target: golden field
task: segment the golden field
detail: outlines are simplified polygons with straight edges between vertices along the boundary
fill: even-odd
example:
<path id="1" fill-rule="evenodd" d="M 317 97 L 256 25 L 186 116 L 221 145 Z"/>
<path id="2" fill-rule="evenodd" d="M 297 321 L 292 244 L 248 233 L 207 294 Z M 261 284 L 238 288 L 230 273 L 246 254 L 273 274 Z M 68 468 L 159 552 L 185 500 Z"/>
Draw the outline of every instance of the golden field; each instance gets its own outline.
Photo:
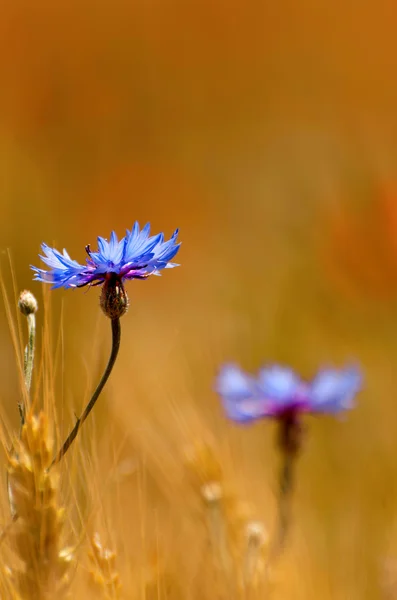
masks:
<path id="1" fill-rule="evenodd" d="M 35 407 L 46 409 L 58 448 L 95 386 L 110 353 L 110 325 L 98 307 L 98 290 L 50 291 L 32 280 L 29 264 L 39 266 L 38 254 L 43 240 L 82 262 L 85 245 L 114 230 L 121 236 L 136 220 L 168 235 L 178 226 L 183 244 L 176 260 L 182 265 L 148 281 L 127 283 L 131 307 L 122 320 L 121 350 L 114 372 L 82 432 L 48 484 L 54 485 L 65 513 L 61 544 L 72 549 L 69 591 L 74 598 L 117 598 L 138 600 L 389 599 L 397 598 L 397 369 L 397 74 L 396 9 L 394 2 L 292 2 L 197 0 L 35 1 L 3 1 L 0 25 L 0 241 L 2 278 L 12 313 L 11 319 L 4 299 L 0 313 L 2 437 L 7 448 L 19 429 L 17 405 L 21 398 L 20 342 L 15 352 L 10 331 L 18 322 L 26 344 L 26 324 L 15 308 L 19 291 L 28 287 L 39 300 L 36 364 L 32 392 Z M 268 362 L 289 364 L 308 379 L 323 365 L 360 364 L 365 384 L 354 411 L 341 419 L 308 417 L 305 446 L 298 462 L 288 543 L 267 582 L 263 569 L 268 545 L 261 547 L 252 573 L 248 564 L 247 526 L 260 521 L 271 539 L 275 525 L 279 458 L 274 443 L 274 424 L 265 421 L 244 428 L 227 421 L 213 387 L 220 366 L 231 359 L 252 372 Z M 13 572 L 24 567 L 12 549 L 12 526 L 1 542 L 1 598 L 16 598 Z M 5 450 L 1 482 L 0 525 L 10 524 Z M 105 576 L 91 539 L 96 535 L 116 556 Z M 220 483 L 224 494 L 216 509 L 203 498 L 203 484 Z M 121 585 L 105 585 L 114 576 Z"/>

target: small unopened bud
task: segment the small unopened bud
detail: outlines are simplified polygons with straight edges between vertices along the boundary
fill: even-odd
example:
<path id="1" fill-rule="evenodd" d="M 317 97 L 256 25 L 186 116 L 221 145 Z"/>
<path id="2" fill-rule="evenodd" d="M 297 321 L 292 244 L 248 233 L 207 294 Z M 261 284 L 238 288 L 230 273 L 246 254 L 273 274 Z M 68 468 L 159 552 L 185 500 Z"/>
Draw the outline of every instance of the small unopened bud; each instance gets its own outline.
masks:
<path id="1" fill-rule="evenodd" d="M 26 316 L 36 313 L 38 309 L 38 304 L 36 299 L 32 293 L 27 290 L 23 290 L 20 294 L 18 302 L 18 307 L 22 313 Z"/>
<path id="2" fill-rule="evenodd" d="M 209 504 L 215 503 L 220 501 L 223 496 L 223 492 L 221 484 L 217 482 L 211 482 L 204 484 L 201 488 L 201 494 L 204 500 Z"/>
<path id="3" fill-rule="evenodd" d="M 268 541 L 268 535 L 265 526 L 261 522 L 257 521 L 249 521 L 246 526 L 246 535 L 248 542 L 248 544 L 259 548 L 266 544 Z"/>
<path id="4" fill-rule="evenodd" d="M 262 556 L 262 549 L 268 542 L 268 537 L 267 532 L 263 524 L 258 521 L 251 521 L 247 523 L 245 532 L 247 543 L 243 568 L 243 574 L 245 586 L 248 588 L 255 584 L 256 577 L 262 566 L 261 554 Z"/>
<path id="5" fill-rule="evenodd" d="M 102 288 L 100 300 L 100 305 L 105 315 L 112 319 L 116 319 L 121 317 L 127 312 L 129 301 L 120 277 L 114 273 L 108 273 Z"/>

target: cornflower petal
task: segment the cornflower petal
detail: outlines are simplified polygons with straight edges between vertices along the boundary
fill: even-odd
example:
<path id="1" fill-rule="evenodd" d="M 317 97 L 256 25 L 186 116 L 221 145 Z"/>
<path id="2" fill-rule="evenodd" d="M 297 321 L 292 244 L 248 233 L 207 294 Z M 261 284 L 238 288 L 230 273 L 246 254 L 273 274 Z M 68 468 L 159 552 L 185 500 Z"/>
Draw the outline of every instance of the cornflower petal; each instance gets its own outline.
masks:
<path id="1" fill-rule="evenodd" d="M 307 410 L 309 406 L 308 387 L 290 368 L 277 365 L 273 365 L 260 370 L 258 380 L 262 394 L 269 399 L 269 406 L 271 406 L 271 413 L 276 416 L 287 409 L 298 408 L 302 411 Z"/>
<path id="2" fill-rule="evenodd" d="M 219 374 L 216 383 L 216 389 L 222 399 L 225 410 L 229 418 L 242 423 L 252 421 L 269 414 L 269 404 L 266 398 L 262 397 L 255 378 L 247 374 L 234 364 L 224 365 Z"/>
<path id="3" fill-rule="evenodd" d="M 69 287 L 74 287 L 80 284 L 81 280 L 81 273 L 84 271 L 85 267 L 71 259 L 65 248 L 62 254 L 56 250 L 51 248 L 43 243 L 42 248 L 44 255 L 40 255 L 40 259 L 51 268 L 50 272 L 36 267 L 30 267 L 35 271 L 34 279 L 48 283 L 52 283 L 54 288 L 62 287 L 66 281 Z"/>
<path id="4" fill-rule="evenodd" d="M 362 376 L 357 368 L 347 368 L 342 370 L 326 369 L 321 370 L 311 383 L 303 382 L 293 370 L 282 366 L 274 365 L 261 369 L 257 378 L 244 372 L 236 365 L 229 365 L 222 367 L 216 381 L 216 390 L 220 396 L 227 415 L 231 419 L 238 422 L 248 422 L 264 417 L 273 417 L 280 420 L 294 418 L 303 413 L 325 413 L 334 414 L 352 407 L 354 397 L 360 389 L 362 384 Z"/>
<path id="5" fill-rule="evenodd" d="M 235 364 L 228 364 L 221 369 L 216 382 L 216 389 L 218 393 L 233 400 L 255 396 L 258 390 L 255 378 L 247 374 Z"/>
<path id="6" fill-rule="evenodd" d="M 123 253 L 123 259 L 124 263 L 135 263 L 137 264 L 141 262 L 142 258 L 151 253 L 154 247 L 161 242 L 163 238 L 163 234 L 158 234 L 157 236 L 147 237 L 151 227 L 147 227 L 146 232 L 144 228 L 139 234 L 139 227 L 134 234 L 134 229 L 130 232 L 127 231 L 125 238 Z"/>
<path id="7" fill-rule="evenodd" d="M 176 254 L 180 248 L 180 244 L 176 244 L 178 229 L 173 234 L 170 240 L 163 242 L 164 237 L 162 233 L 145 241 L 144 247 L 140 243 L 139 238 L 136 238 L 132 246 L 126 235 L 126 247 L 124 253 L 124 257 L 129 260 L 123 269 L 123 276 L 127 279 L 133 278 L 139 276 L 145 276 L 150 274 L 159 275 L 159 271 L 165 268 L 172 268 L 179 265 L 169 262 Z M 139 256 L 140 259 L 130 260 L 131 251 L 135 253 L 145 251 L 146 254 Z"/>
<path id="8" fill-rule="evenodd" d="M 353 407 L 353 401 L 355 396 L 362 386 L 362 376 L 358 369 L 354 367 L 350 367 L 340 371 L 332 369 L 324 369 L 318 373 L 311 385 L 311 389 L 310 393 L 311 399 L 311 411 L 318 412 L 336 413 Z"/>
<path id="9" fill-rule="evenodd" d="M 223 399 L 223 405 L 228 418 L 240 423 L 250 423 L 262 417 L 268 416 L 266 403 L 246 399 L 236 402 L 225 399 Z"/>
<path id="10" fill-rule="evenodd" d="M 260 387 L 264 394 L 281 401 L 292 397 L 296 395 L 302 387 L 302 383 L 299 377 L 294 373 L 292 369 L 286 367 L 275 365 L 267 367 L 260 370 L 258 380 Z"/>
<path id="11" fill-rule="evenodd" d="M 109 274 L 115 274 L 121 283 L 124 279 L 143 279 L 152 274 L 157 274 L 164 268 L 178 266 L 169 262 L 178 251 L 181 244 L 176 244 L 176 230 L 169 241 L 164 242 L 164 234 L 160 234 L 150 237 L 150 223 L 146 224 L 140 232 L 139 225 L 136 221 L 130 233 L 127 229 L 127 234 L 119 241 L 115 232 L 111 233 L 110 242 L 101 236 L 97 237 L 98 251 L 93 251 L 87 246 L 88 257 L 84 266 L 71 259 L 65 249 L 62 254 L 57 250 L 44 244 L 42 246 L 43 253 L 40 257 L 50 269 L 46 270 L 31 266 L 32 270 L 35 272 L 34 279 L 47 283 L 52 283 L 54 288 L 61 287 L 67 288 L 87 285 L 95 283 L 103 283 Z"/>

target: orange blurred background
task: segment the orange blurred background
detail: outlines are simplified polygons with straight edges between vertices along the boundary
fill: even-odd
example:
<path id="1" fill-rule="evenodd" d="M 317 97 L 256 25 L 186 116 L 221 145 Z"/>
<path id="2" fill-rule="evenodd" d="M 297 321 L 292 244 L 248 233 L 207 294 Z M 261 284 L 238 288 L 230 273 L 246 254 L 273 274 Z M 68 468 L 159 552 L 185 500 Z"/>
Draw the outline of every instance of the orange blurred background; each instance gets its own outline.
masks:
<path id="1" fill-rule="evenodd" d="M 289 556 L 290 584 L 295 598 L 378 598 L 383 590 L 383 565 L 397 549 L 391 530 L 397 511 L 396 467 L 397 255 L 397 9 L 394 1 L 352 2 L 196 0 L 37 1 L 4 1 L 0 23 L 0 233 L 3 276 L 12 295 L 7 248 L 11 253 L 19 288 L 28 287 L 41 298 L 39 285 L 31 282 L 30 264 L 37 265 L 41 241 L 67 251 L 81 263 L 85 245 L 114 230 L 121 236 L 136 220 L 152 223 L 153 233 L 181 228 L 180 267 L 150 281 L 127 284 L 132 306 L 124 320 L 121 354 L 106 395 L 95 411 L 99 428 L 109 418 L 132 452 L 144 453 L 150 473 L 158 483 L 196 433 L 197 422 L 232 451 L 238 483 L 271 529 L 276 461 L 266 423 L 243 431 L 225 421 L 212 384 L 220 363 L 233 359 L 252 371 L 267 361 L 287 362 L 309 378 L 320 365 L 359 361 L 365 372 L 366 385 L 357 409 L 344 423 L 311 423 L 307 454 L 303 457 L 294 513 L 297 521 Z M 106 358 L 109 326 L 97 307 L 97 291 L 55 291 L 52 296 L 54 336 L 58 331 L 61 312 L 65 352 L 62 396 L 65 432 L 82 405 L 81 396 Z M 17 428 L 16 393 L 17 375 L 4 312 L 0 326 L 3 361 L 3 406 Z M 157 466 L 156 455 L 175 457 Z"/>

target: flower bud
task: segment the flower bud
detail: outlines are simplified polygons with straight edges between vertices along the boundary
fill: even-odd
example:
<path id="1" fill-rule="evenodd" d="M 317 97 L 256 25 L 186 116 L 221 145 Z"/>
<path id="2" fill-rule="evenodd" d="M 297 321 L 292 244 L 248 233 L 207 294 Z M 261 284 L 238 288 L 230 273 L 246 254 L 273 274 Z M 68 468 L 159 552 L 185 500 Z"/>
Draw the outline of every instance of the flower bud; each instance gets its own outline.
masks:
<path id="1" fill-rule="evenodd" d="M 32 293 L 27 290 L 23 290 L 20 294 L 18 302 L 18 307 L 22 313 L 26 316 L 36 313 L 38 309 L 38 304 L 36 299 Z"/>
<path id="2" fill-rule="evenodd" d="M 102 289 L 100 299 L 100 305 L 105 315 L 112 319 L 121 318 L 127 311 L 129 303 L 127 295 L 120 277 L 115 273 L 107 273 Z"/>

